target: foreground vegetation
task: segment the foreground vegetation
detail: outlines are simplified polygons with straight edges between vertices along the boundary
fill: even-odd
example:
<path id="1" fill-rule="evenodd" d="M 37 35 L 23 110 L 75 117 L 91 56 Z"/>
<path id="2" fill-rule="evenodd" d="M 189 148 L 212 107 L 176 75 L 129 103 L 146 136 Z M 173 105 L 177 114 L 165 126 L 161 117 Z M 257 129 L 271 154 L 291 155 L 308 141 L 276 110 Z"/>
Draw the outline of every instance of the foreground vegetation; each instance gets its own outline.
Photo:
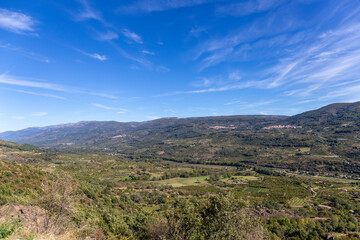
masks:
<path id="1" fill-rule="evenodd" d="M 1 148 L 0 177 L 0 238 L 9 238 L 34 239 L 54 237 L 60 239 L 228 239 L 355 239 L 359 238 L 360 196 L 360 181 L 333 177 L 312 176 L 306 173 L 255 167 L 248 165 L 234 166 L 202 164 L 193 164 L 180 161 L 169 161 L 151 158 L 128 158 L 103 154 L 76 154 L 46 151 L 37 149 L 23 149 L 21 145 L 3 144 Z M 37 219 L 35 223 L 28 213 L 36 213 Z"/>

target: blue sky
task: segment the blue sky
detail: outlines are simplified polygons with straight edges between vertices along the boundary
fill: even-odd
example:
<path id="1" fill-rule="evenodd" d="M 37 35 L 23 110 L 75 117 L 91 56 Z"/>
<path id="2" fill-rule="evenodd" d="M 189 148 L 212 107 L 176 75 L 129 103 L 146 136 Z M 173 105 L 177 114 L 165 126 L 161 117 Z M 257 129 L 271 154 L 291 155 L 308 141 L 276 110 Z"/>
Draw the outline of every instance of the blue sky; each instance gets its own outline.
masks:
<path id="1" fill-rule="evenodd" d="M 41 126 L 89 120 L 144 121 L 162 117 L 179 117 L 254 114 L 276 114 L 291 115 L 335 102 L 360 101 L 360 0 L 248 0 L 238 1 L 216 0 L 137 0 L 133 1 L 67 0 L 0 1 L 0 131 L 13 130 L 34 126 Z"/>

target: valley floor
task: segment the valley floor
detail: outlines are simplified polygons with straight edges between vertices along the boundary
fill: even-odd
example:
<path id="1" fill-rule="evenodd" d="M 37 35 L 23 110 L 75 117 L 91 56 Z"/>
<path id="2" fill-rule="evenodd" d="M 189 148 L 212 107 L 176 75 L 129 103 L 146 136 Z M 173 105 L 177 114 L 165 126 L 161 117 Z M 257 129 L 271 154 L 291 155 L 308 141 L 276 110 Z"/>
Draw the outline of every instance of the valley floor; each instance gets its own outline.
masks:
<path id="1" fill-rule="evenodd" d="M 16 149 L 8 146 L 1 149 L 0 176 L 0 223 L 0 238 L 19 239 L 163 239 L 353 239 L 359 238 L 360 200 L 360 181 L 335 177 L 313 176 L 304 172 L 297 172 L 286 170 L 262 168 L 251 166 L 226 166 L 186 163 L 156 159 L 134 159 L 104 154 L 69 153 Z M 36 215 L 36 219 L 29 217 L 29 212 Z"/>

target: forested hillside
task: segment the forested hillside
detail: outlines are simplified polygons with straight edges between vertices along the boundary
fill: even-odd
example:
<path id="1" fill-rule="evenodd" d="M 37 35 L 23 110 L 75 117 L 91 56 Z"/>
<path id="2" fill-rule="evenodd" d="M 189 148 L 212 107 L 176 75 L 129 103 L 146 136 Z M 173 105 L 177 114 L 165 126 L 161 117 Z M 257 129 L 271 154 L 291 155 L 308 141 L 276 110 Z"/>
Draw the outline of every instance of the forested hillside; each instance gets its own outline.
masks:
<path id="1" fill-rule="evenodd" d="M 280 116 L 235 116 L 192 118 L 166 118 L 145 122 L 132 122 L 128 123 L 110 122 L 85 122 L 42 128 L 31 129 L 2 133 L 0 137 L 21 143 L 27 143 L 42 147 L 52 148 L 75 152 L 90 151 L 137 158 L 147 157 L 184 162 L 240 165 L 244 164 L 307 171 L 315 173 L 329 171 L 335 174 L 345 174 L 349 176 L 360 173 L 358 162 L 360 158 L 360 121 L 359 102 L 355 103 L 346 103 L 332 104 L 316 110 L 307 112 L 290 117 Z"/>

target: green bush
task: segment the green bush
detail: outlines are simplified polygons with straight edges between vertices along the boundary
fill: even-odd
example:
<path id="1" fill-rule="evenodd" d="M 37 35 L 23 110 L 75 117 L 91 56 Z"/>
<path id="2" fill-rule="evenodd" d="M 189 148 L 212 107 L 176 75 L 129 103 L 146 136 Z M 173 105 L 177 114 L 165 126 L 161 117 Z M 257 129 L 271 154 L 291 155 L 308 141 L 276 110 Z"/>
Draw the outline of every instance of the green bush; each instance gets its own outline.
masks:
<path id="1" fill-rule="evenodd" d="M 4 223 L 0 223 L 0 239 L 4 239 L 11 235 L 15 230 L 17 226 L 17 224 L 15 223 L 10 223 L 6 222 Z"/>

